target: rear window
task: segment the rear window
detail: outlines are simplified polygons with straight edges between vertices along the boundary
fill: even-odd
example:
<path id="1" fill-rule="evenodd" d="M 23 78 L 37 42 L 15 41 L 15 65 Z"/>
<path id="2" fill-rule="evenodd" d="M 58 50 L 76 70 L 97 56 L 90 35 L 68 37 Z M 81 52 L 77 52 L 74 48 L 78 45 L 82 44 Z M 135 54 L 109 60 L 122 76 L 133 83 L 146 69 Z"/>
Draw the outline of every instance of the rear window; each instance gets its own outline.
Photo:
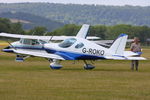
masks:
<path id="1" fill-rule="evenodd" d="M 74 47 L 78 49 L 83 47 L 85 45 L 83 43 L 79 43 Z"/>
<path id="2" fill-rule="evenodd" d="M 73 45 L 77 40 L 74 38 L 70 38 L 68 39 L 67 39 L 60 43 L 59 46 L 63 48 L 67 48 Z"/>

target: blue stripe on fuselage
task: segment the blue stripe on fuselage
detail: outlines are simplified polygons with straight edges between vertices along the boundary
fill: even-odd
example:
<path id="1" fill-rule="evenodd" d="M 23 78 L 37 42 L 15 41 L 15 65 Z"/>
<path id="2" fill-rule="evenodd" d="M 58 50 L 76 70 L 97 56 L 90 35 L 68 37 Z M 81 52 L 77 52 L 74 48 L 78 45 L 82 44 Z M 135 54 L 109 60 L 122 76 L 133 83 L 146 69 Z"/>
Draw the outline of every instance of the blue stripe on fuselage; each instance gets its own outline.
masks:
<path id="1" fill-rule="evenodd" d="M 97 56 L 84 54 L 76 53 L 65 51 L 60 51 L 49 49 L 45 49 L 48 53 L 52 53 L 60 56 L 67 60 L 91 60 L 102 59 L 106 59 L 102 56 Z"/>
<path id="2" fill-rule="evenodd" d="M 14 47 L 17 49 L 23 49 L 38 50 L 45 50 L 49 53 L 55 54 L 60 56 L 67 60 L 91 60 L 102 59 L 106 59 L 102 56 L 95 56 L 97 55 L 93 56 L 95 55 L 91 55 L 76 53 L 64 51 L 59 51 L 50 49 L 42 48 L 44 47 L 40 48 L 37 48 L 33 47 L 35 48 L 31 47 Z M 5 50 L 4 52 L 11 52 L 9 50 Z"/>

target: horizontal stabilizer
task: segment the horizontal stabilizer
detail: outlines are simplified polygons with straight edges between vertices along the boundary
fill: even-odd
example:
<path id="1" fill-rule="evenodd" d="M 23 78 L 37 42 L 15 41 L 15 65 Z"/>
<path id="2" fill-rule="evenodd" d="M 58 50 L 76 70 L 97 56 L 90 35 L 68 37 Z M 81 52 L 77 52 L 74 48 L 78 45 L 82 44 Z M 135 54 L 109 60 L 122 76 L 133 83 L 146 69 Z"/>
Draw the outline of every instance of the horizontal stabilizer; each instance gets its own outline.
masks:
<path id="1" fill-rule="evenodd" d="M 146 60 L 146 58 L 142 57 L 127 57 L 128 60 Z"/>
<path id="2" fill-rule="evenodd" d="M 126 57 L 140 55 L 137 53 L 135 53 L 131 51 L 124 51 L 124 56 Z"/>
<path id="3" fill-rule="evenodd" d="M 146 58 L 142 57 L 125 57 L 119 56 L 113 55 L 115 56 L 111 56 L 105 57 L 106 59 L 119 60 L 146 60 Z"/>

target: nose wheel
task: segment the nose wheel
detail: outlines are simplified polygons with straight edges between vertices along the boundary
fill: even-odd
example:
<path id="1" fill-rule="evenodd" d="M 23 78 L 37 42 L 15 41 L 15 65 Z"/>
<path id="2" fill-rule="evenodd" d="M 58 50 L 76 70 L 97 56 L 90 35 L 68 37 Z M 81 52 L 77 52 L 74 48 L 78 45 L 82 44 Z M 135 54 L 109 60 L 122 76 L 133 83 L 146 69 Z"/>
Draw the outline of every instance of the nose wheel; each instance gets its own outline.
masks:
<path id="1" fill-rule="evenodd" d="M 50 62 L 50 68 L 53 69 L 60 69 L 64 66 L 61 65 L 59 60 L 54 59 L 52 62 L 51 64 Z"/>
<path id="2" fill-rule="evenodd" d="M 84 60 L 85 65 L 84 63 L 84 69 L 89 70 L 91 70 L 95 68 L 96 67 L 90 64 L 86 64 L 88 63 Z"/>

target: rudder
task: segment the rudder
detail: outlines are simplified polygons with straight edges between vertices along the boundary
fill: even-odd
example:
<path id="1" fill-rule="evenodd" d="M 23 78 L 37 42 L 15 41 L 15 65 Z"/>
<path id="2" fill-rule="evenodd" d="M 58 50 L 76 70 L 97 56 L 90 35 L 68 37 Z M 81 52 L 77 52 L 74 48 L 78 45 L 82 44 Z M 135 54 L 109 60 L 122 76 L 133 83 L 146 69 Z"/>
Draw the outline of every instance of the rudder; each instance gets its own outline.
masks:
<path id="1" fill-rule="evenodd" d="M 123 55 L 123 53 L 125 49 L 126 44 L 128 36 L 127 34 L 122 34 L 124 33 L 120 34 L 116 40 L 115 40 L 109 49 L 113 54 L 118 55 Z"/>

